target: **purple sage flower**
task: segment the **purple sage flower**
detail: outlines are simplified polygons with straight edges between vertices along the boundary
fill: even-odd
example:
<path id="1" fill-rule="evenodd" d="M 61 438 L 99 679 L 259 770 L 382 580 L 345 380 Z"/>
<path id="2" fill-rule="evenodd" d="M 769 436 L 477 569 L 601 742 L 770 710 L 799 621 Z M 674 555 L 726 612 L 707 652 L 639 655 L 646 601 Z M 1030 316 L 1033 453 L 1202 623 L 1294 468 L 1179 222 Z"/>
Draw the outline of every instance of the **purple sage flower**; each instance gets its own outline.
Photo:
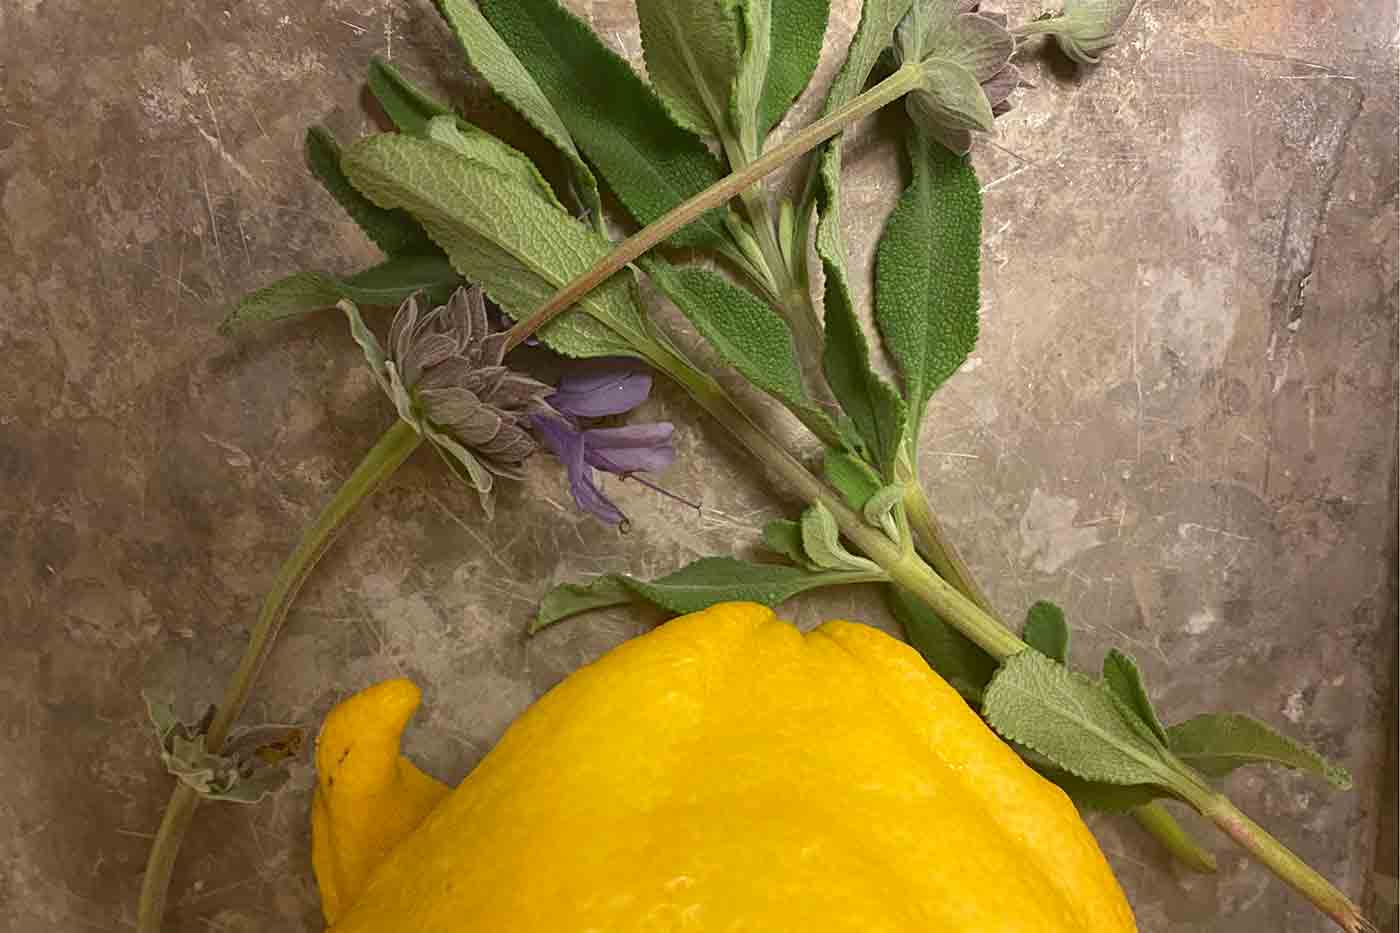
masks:
<path id="1" fill-rule="evenodd" d="M 555 393 L 546 400 L 558 414 L 538 412 L 530 417 L 537 439 L 563 463 L 577 507 L 612 525 L 626 521 L 622 512 L 598 487 L 595 469 L 625 477 L 636 473 L 661 471 L 675 459 L 672 443 L 674 427 L 670 422 L 643 423 L 618 427 L 582 427 L 578 419 L 622 414 L 640 405 L 649 395 L 652 375 L 640 364 L 628 359 L 602 358 L 582 361 L 561 379 Z"/>

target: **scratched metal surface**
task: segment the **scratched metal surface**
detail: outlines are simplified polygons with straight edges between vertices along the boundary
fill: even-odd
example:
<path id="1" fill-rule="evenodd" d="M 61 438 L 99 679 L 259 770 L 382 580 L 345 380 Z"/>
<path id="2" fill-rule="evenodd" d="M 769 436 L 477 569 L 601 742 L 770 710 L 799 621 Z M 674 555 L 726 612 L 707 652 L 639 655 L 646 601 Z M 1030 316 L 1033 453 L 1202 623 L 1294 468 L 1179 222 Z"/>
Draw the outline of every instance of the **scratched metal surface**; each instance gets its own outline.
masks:
<path id="1" fill-rule="evenodd" d="M 1303 735 L 1357 774 L 1357 790 L 1339 796 L 1299 777 L 1257 772 L 1230 782 L 1237 801 L 1358 897 L 1369 891 L 1393 642 L 1396 218 L 1395 9 L 1382 0 L 1144 3 L 1104 67 L 1081 75 L 1030 54 L 1035 84 L 976 157 L 987 188 L 984 333 L 975 356 L 935 402 L 922 469 L 940 509 L 1001 609 L 1013 617 L 1039 596 L 1061 601 L 1078 627 L 1075 659 L 1088 664 L 1115 643 L 1137 655 L 1169 720 L 1207 709 L 1245 709 Z M 0 549 L 7 582 L 0 599 L 0 929 L 17 933 L 129 928 L 145 852 L 169 789 L 148 740 L 137 690 L 147 686 L 193 709 L 214 698 L 236 659 L 261 592 L 297 533 L 391 418 L 338 320 L 327 317 L 225 341 L 212 330 L 231 298 L 298 267 L 351 271 L 372 259 L 372 249 L 300 168 L 300 132 L 325 120 L 345 138 L 373 129 L 359 90 L 368 56 L 379 53 L 499 124 L 502 110 L 469 78 L 423 0 L 268 0 L 202 7 L 163 0 L 0 1 L 0 426 Z M 679 421 L 681 458 L 664 483 L 705 506 L 698 514 L 628 485 L 613 489 L 636 528 L 622 537 L 573 512 L 557 470 L 542 457 L 491 526 L 431 457 L 419 457 L 365 510 L 306 590 L 267 672 L 252 715 L 313 726 L 339 696 L 382 677 L 408 673 L 428 692 L 408 750 L 441 777 L 458 780 L 527 704 L 569 671 L 651 622 L 620 612 L 524 639 L 532 604 L 551 583 L 602 570 L 665 571 L 702 554 L 753 547 L 762 521 L 784 512 L 762 476 L 672 390 L 661 389 L 644 414 Z M 305 827 L 312 772 L 302 763 L 287 791 L 260 807 L 202 809 L 176 879 L 171 930 L 319 929 Z M 1327 930 L 1298 900 L 1212 836 L 1221 874 L 1194 878 L 1170 869 L 1130 825 L 1093 821 L 1147 932 Z M 849 146 L 846 216 L 856 261 L 864 263 L 899 185 L 897 155 L 876 127 Z M 878 599 L 850 591 L 788 607 L 802 625 L 836 613 L 887 625 Z M 578 3 L 616 47 L 635 57 L 639 43 L 624 0 Z M 849 39 L 857 4 L 839 0 L 827 40 L 831 52 Z"/>

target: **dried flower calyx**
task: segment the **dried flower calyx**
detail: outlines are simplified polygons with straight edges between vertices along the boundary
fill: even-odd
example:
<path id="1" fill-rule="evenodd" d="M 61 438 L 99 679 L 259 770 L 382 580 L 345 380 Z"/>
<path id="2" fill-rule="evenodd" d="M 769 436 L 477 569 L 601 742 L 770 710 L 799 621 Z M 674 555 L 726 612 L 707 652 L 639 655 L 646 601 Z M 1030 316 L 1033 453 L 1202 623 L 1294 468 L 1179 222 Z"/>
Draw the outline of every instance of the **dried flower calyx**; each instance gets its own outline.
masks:
<path id="1" fill-rule="evenodd" d="M 217 755 L 206 749 L 206 733 L 214 711 L 212 706 L 198 723 L 188 723 L 180 720 L 170 705 L 143 694 L 160 747 L 162 760 L 169 772 L 207 799 L 254 804 L 282 786 L 289 776 L 286 764 L 300 753 L 304 740 L 303 729 L 286 725 L 265 725 L 235 730 Z"/>
<path id="2" fill-rule="evenodd" d="M 973 131 L 991 132 L 994 117 L 1011 110 L 1010 93 L 1023 82 L 1020 70 L 1009 61 L 1015 50 L 1015 39 L 1006 28 L 1005 15 L 979 12 L 977 0 L 917 0 L 896 31 L 894 52 L 897 64 L 917 63 L 924 73 L 924 87 L 909 94 L 906 106 L 915 123 L 952 151 L 965 154 L 971 147 Z"/>
<path id="3" fill-rule="evenodd" d="M 395 405 L 400 417 L 426 438 L 456 472 L 479 492 L 489 515 L 494 475 L 521 478 L 523 461 L 538 448 L 529 430 L 530 414 L 547 409 L 543 399 L 555 390 L 550 386 L 503 365 L 507 334 L 490 330 L 483 294 L 478 287 L 457 289 L 446 304 L 423 313 L 416 295 L 402 303 L 391 325 L 387 353 L 362 320 L 354 303 L 343 300 L 340 304 L 378 382 Z"/>
<path id="4" fill-rule="evenodd" d="M 1097 64 L 1103 52 L 1117 43 L 1118 35 L 1135 5 L 1135 0 L 1066 0 L 1061 15 L 1044 17 L 1013 30 L 1019 36 L 1046 34 L 1052 35 L 1064 53 L 1073 60 L 1082 64 Z"/>

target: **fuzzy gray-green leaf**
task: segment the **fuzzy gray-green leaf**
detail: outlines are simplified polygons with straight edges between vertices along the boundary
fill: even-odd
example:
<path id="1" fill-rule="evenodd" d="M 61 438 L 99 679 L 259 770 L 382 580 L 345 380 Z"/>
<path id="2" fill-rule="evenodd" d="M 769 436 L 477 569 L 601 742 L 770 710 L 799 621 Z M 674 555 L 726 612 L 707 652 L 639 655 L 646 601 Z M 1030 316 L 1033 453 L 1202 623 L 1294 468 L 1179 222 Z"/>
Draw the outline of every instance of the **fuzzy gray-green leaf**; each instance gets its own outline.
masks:
<path id="1" fill-rule="evenodd" d="M 720 273 L 697 266 L 674 266 L 654 257 L 643 262 L 643 267 L 656 286 L 671 299 L 723 359 L 749 381 L 784 404 L 825 443 L 837 443 L 837 427 L 806 393 L 791 333 L 786 324 L 771 307 L 746 290 L 728 281 Z"/>
<path id="2" fill-rule="evenodd" d="M 469 64 L 485 79 L 492 89 L 550 142 L 570 164 L 583 207 L 596 216 L 601 213 L 601 202 L 596 179 L 577 148 L 568 123 L 556 110 L 550 98 L 517 56 L 518 49 L 513 50 L 496 31 L 471 0 L 434 0 L 465 52 Z"/>
<path id="3" fill-rule="evenodd" d="M 798 566 L 815 570 L 820 569 L 810 562 L 803 547 L 801 523 L 783 519 L 769 521 L 763 528 L 763 538 L 765 547 L 777 554 L 784 556 Z"/>
<path id="4" fill-rule="evenodd" d="M 857 457 L 841 450 L 827 449 L 823 456 L 823 475 L 827 482 L 840 493 L 847 505 L 854 510 L 861 510 L 881 485 L 880 477 L 865 463 Z"/>
<path id="5" fill-rule="evenodd" d="M 611 248 L 607 240 L 543 199 L 520 179 L 468 158 L 438 143 L 396 133 L 362 139 L 347 151 L 343 164 L 354 183 L 381 206 L 403 207 L 415 215 L 444 250 L 458 271 L 481 287 L 513 317 L 528 315 L 574 277 L 584 273 Z M 572 312 L 562 315 L 541 332 L 541 337 L 558 351 L 572 356 L 635 355 L 635 348 L 649 342 L 631 287 L 625 277 L 615 277 L 589 293 Z"/>
<path id="6" fill-rule="evenodd" d="M 909 410 L 910 451 L 916 451 L 919 426 L 929 399 L 940 385 L 963 364 L 977 342 L 980 297 L 981 199 L 977 177 L 967 160 L 934 143 L 918 128 L 910 131 L 908 147 L 913 177 L 889 219 L 877 250 L 875 278 L 875 319 L 885 344 L 898 365 Z"/>
<path id="7" fill-rule="evenodd" d="M 1330 762 L 1312 749 L 1283 735 L 1264 723 L 1242 714 L 1222 713 L 1201 715 L 1166 729 L 1168 742 L 1172 752 L 1184 762 L 1211 777 L 1222 777 L 1239 767 L 1254 764 L 1277 764 L 1318 775 L 1338 789 L 1350 789 L 1353 781 L 1346 770 Z"/>
<path id="8" fill-rule="evenodd" d="M 648 77 L 672 116 L 683 126 L 702 135 L 721 137 L 731 134 L 729 102 L 739 72 L 740 58 L 740 12 L 737 0 L 635 0 Z"/>
<path id="9" fill-rule="evenodd" d="M 1037 601 L 1028 611 L 1022 637 L 1026 643 L 1046 656 L 1062 664 L 1067 663 L 1070 643 L 1070 630 L 1065 620 L 1063 611 L 1056 605 L 1048 601 Z"/>
<path id="10" fill-rule="evenodd" d="M 825 300 L 825 338 L 821 363 L 828 384 L 867 447 L 871 458 L 885 479 L 892 479 L 899 446 L 903 440 L 907 414 L 905 404 L 896 391 L 873 369 L 869 346 L 851 302 L 843 271 L 832 261 L 823 256 L 826 277 Z"/>
<path id="11" fill-rule="evenodd" d="M 679 203 L 719 180 L 723 174 L 719 163 L 697 136 L 675 123 L 655 94 L 618 55 L 602 43 L 587 25 L 553 0 L 482 0 L 481 9 L 504 41 L 527 64 L 534 79 L 574 139 L 634 218 L 643 225 L 653 222 Z M 700 217 L 670 239 L 673 245 L 722 250 L 728 242 L 720 208 Z"/>
<path id="12" fill-rule="evenodd" d="M 839 527 L 834 516 L 820 501 L 808 508 L 802 515 L 801 526 L 803 549 L 810 561 L 820 567 L 830 570 L 876 570 L 877 566 L 871 560 L 851 554 L 841 543 Z"/>
<path id="13" fill-rule="evenodd" d="M 433 255 L 395 257 L 345 279 L 309 272 L 296 273 L 244 296 L 220 326 L 222 332 L 229 333 L 247 325 L 282 319 L 332 307 L 342 298 L 366 305 L 397 305 L 412 294 L 423 291 L 434 304 L 444 301 L 464 280 L 435 246 Z"/>
<path id="14" fill-rule="evenodd" d="M 530 159 L 495 136 L 453 115 L 442 115 L 434 118 L 427 123 L 422 134 L 426 138 L 446 145 L 471 160 L 497 169 L 536 191 L 545 200 L 563 210 L 553 190 Z"/>
<path id="15" fill-rule="evenodd" d="M 1035 651 L 1026 650 L 1009 658 L 993 679 L 984 696 L 983 715 L 999 734 L 1044 756 L 1060 768 L 1083 779 L 1114 784 L 1157 784 L 1169 787 L 1181 780 L 1163 756 L 1163 751 L 1124 718 L 1116 699 L 1105 687 Z"/>
<path id="16" fill-rule="evenodd" d="M 323 186 L 386 256 L 413 255 L 436 252 L 435 248 L 419 224 L 404 211 L 384 209 L 374 204 L 352 185 L 342 169 L 342 152 L 335 138 L 324 126 L 312 126 L 307 132 L 304 141 L 304 154 L 307 165 Z"/>
<path id="17" fill-rule="evenodd" d="M 1113 813 L 1126 813 L 1160 798 L 1172 796 L 1159 786 L 1152 784 L 1136 784 L 1126 785 L 1087 781 L 1064 771 L 1046 769 L 1041 771 L 1042 775 L 1061 788 L 1081 812 L 1088 810 Z"/>
<path id="18" fill-rule="evenodd" d="M 1132 658 L 1113 648 L 1104 658 L 1102 669 L 1104 682 L 1108 689 L 1127 705 L 1163 745 L 1167 745 L 1167 736 L 1153 708 L 1140 672 Z"/>
<path id="19" fill-rule="evenodd" d="M 883 52 L 892 42 L 895 29 L 911 6 L 913 0 L 866 0 L 862 3 L 860 22 L 848 48 L 846 58 L 827 94 L 823 114 L 829 114 L 861 93 L 873 69 Z M 837 136 L 823 147 L 820 159 L 818 190 L 821 215 L 817 235 L 817 250 L 826 266 L 836 266 L 843 279 L 845 275 L 845 251 L 841 239 L 840 202 L 841 148 L 842 136 Z"/>
<path id="20" fill-rule="evenodd" d="M 901 540 L 896 510 L 902 501 L 906 488 L 901 484 L 894 483 L 883 486 L 868 498 L 862 509 L 862 514 L 867 523 L 884 531 L 889 538 L 897 543 Z"/>
<path id="21" fill-rule="evenodd" d="M 760 137 L 767 134 L 782 118 L 794 101 L 807 86 L 819 60 L 830 11 L 830 0 L 769 0 L 772 9 L 769 17 L 770 37 L 766 73 L 758 111 L 758 132 Z"/>
<path id="22" fill-rule="evenodd" d="M 880 581 L 886 578 L 880 571 L 829 572 L 780 565 L 756 564 L 729 557 L 711 557 L 699 560 L 673 573 L 652 581 L 645 581 L 619 574 L 601 576 L 586 584 L 563 584 L 547 593 L 530 628 L 532 633 L 582 612 L 643 601 L 675 614 L 695 612 L 721 602 L 740 600 L 775 606 L 803 592 L 820 587 Z"/>
<path id="23" fill-rule="evenodd" d="M 451 109 L 414 85 L 394 66 L 376 56 L 371 59 L 367 80 L 369 89 L 385 113 L 400 131 L 419 136 L 425 136 L 428 123 L 435 117 L 451 114 Z"/>

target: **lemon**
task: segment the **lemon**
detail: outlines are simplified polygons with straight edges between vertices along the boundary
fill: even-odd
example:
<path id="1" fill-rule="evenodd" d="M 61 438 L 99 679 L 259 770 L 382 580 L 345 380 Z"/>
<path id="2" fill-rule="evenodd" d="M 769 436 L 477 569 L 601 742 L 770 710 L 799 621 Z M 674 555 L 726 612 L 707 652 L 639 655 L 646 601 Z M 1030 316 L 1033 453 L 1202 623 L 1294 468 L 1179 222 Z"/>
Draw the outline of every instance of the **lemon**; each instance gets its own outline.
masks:
<path id="1" fill-rule="evenodd" d="M 419 700 L 408 681 L 389 681 L 352 697 L 333 711 L 320 734 L 313 819 L 314 863 L 332 933 L 624 933 L 630 931 L 781 931 L 899 933 L 1118 933 L 1135 929 L 1130 908 L 1093 838 L 1064 794 L 1027 767 L 909 647 L 870 627 L 833 620 L 805 635 L 757 604 L 729 603 L 671 621 L 571 675 L 521 716 L 469 777 L 450 794 L 399 755 L 397 738 Z"/>

